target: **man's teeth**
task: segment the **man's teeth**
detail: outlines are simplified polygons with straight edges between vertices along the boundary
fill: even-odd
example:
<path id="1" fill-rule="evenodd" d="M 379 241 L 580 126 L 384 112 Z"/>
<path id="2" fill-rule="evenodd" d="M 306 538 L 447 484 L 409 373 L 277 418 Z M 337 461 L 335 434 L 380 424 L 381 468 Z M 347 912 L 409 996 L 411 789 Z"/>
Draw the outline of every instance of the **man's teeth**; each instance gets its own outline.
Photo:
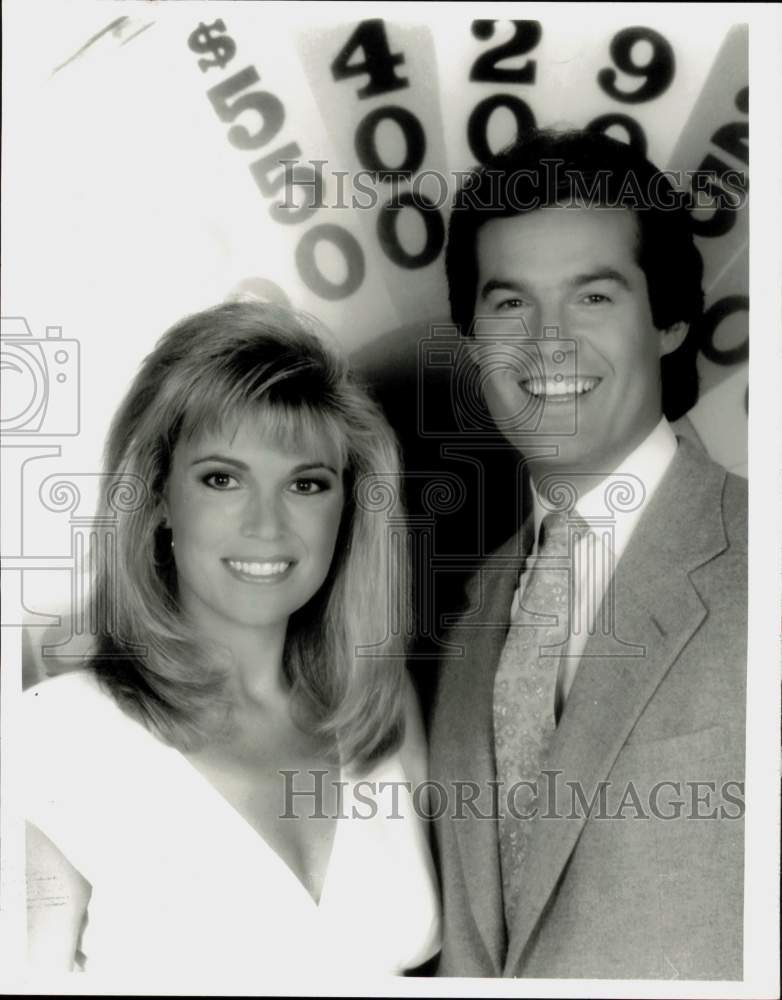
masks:
<path id="1" fill-rule="evenodd" d="M 594 389 L 600 382 L 600 378 L 574 377 L 563 377 L 558 380 L 553 378 L 543 378 L 535 377 L 524 381 L 523 385 L 527 392 L 535 396 L 562 396 L 575 394 L 580 395 Z"/>
<path id="2" fill-rule="evenodd" d="M 232 560 L 228 560 L 229 565 L 235 570 L 251 576 L 268 577 L 280 574 L 290 566 L 290 562 L 243 562 Z"/>

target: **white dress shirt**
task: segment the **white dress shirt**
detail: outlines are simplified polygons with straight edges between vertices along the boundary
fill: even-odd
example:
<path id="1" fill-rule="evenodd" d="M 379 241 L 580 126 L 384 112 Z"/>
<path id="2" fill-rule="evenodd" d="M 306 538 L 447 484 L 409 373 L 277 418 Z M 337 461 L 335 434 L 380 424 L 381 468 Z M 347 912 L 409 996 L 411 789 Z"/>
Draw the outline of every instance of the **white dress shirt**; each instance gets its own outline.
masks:
<path id="1" fill-rule="evenodd" d="M 560 662 L 558 685 L 558 703 L 561 708 L 571 688 L 588 638 L 595 632 L 597 615 L 615 569 L 651 497 L 659 485 L 676 452 L 677 441 L 669 422 L 663 417 L 641 444 L 609 475 L 578 499 L 575 510 L 590 528 L 589 532 L 577 537 L 572 550 L 571 572 L 575 573 L 575 596 L 570 616 L 568 644 Z M 537 555 L 540 524 L 550 508 L 544 505 L 533 483 L 535 541 L 531 554 L 533 560 Z M 522 572 L 511 610 L 512 617 L 518 610 L 525 586 L 526 572 Z"/>

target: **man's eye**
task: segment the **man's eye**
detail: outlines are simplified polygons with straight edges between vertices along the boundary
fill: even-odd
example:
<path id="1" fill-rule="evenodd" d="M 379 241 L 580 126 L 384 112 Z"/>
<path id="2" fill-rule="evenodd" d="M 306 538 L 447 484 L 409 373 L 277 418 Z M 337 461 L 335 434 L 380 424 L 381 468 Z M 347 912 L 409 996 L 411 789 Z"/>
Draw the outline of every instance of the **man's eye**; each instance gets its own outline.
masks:
<path id="1" fill-rule="evenodd" d="M 611 301 L 609 297 L 601 293 L 590 293 L 583 297 L 585 298 L 582 300 L 590 304 L 603 304 Z"/>
<path id="2" fill-rule="evenodd" d="M 235 478 L 230 474 L 223 472 L 212 472 L 203 477 L 203 483 L 213 489 L 223 491 L 236 488 L 238 484 Z"/>
<path id="3" fill-rule="evenodd" d="M 497 303 L 496 310 L 510 310 L 523 308 L 525 304 L 523 300 L 516 297 L 504 299 Z"/>
<path id="4" fill-rule="evenodd" d="M 327 489 L 329 484 L 325 480 L 305 478 L 295 479 L 291 484 L 291 488 L 292 492 L 300 494 L 314 494 L 319 493 Z"/>

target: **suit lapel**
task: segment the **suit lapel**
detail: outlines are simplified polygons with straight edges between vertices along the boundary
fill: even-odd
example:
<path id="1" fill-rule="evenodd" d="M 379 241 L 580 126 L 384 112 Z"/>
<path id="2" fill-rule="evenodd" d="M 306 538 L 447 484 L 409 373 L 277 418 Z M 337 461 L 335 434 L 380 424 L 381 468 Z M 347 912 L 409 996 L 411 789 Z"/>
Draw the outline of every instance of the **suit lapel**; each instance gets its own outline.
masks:
<path id="1" fill-rule="evenodd" d="M 489 794 L 496 777 L 493 741 L 493 696 L 494 678 L 509 624 L 508 612 L 526 551 L 529 547 L 532 522 L 530 517 L 521 531 L 481 566 L 477 609 L 452 636 L 452 640 L 464 645 L 465 659 L 459 668 L 461 681 L 462 718 L 466 721 L 464 732 L 454 736 L 454 744 L 459 748 L 453 756 L 452 780 L 476 783 L 481 797 L 475 806 L 481 815 L 474 815 L 467 806 L 452 822 L 473 917 L 494 967 L 493 974 L 500 977 L 507 942 L 503 908 L 496 818 L 489 818 L 494 809 Z M 450 803 L 454 803 L 454 788 L 449 788 Z"/>
<path id="2" fill-rule="evenodd" d="M 688 575 L 726 546 L 719 502 L 725 474 L 686 443 L 681 441 L 676 458 L 644 514 L 615 573 L 613 591 L 615 603 L 614 637 L 590 637 L 543 768 L 550 772 L 547 799 L 540 812 L 567 817 L 572 811 L 572 791 L 564 782 L 579 782 L 588 803 L 598 783 L 608 778 L 612 766 L 642 711 L 680 652 L 707 613 Z M 585 817 L 569 819 L 533 819 L 528 853 L 521 875 L 515 925 L 511 930 L 504 975 L 516 975 L 528 944 L 584 827 Z M 629 644 L 623 653 L 615 639 Z"/>

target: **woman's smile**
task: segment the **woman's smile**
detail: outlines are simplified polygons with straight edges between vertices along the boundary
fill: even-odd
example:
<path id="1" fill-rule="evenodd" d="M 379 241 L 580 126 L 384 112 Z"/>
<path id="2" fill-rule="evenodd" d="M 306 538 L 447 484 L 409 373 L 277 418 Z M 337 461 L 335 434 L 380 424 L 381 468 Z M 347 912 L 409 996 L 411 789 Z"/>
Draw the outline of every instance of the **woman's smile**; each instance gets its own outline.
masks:
<path id="1" fill-rule="evenodd" d="M 269 584 L 278 583 L 289 576 L 295 565 L 295 560 L 281 558 L 270 560 L 241 559 L 227 558 L 222 560 L 233 576 L 245 582 L 254 584 L 258 583 Z"/>

